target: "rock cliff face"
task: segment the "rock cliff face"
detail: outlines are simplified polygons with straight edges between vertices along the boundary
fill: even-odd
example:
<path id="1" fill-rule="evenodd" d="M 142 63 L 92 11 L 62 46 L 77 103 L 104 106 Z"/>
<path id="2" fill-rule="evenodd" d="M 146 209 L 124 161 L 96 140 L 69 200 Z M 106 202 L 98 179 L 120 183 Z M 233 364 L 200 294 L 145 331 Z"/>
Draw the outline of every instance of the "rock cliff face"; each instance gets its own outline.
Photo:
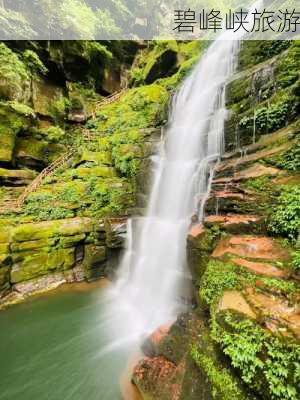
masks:
<path id="1" fill-rule="evenodd" d="M 164 123 L 171 93 L 191 67 L 201 52 L 202 45 L 196 42 L 185 43 L 163 42 L 138 44 L 133 42 L 25 42 L 0 42 L 0 292 L 1 304 L 16 301 L 28 294 L 53 287 L 63 282 L 95 278 L 112 273 L 124 237 L 126 217 L 133 212 L 143 212 L 151 168 L 150 156 L 154 151 Z M 115 91 L 118 95 L 108 98 Z"/>
<path id="2" fill-rule="evenodd" d="M 238 69 L 227 88 L 227 104 L 229 115 L 225 131 L 225 141 L 226 151 L 216 168 L 210 195 L 205 208 L 205 219 L 202 225 L 192 226 L 187 241 L 189 261 L 195 292 L 195 309 L 188 314 L 179 316 L 178 320 L 162 334 L 157 333 L 148 339 L 144 346 L 146 358 L 140 361 L 133 374 L 133 380 L 145 399 L 255 399 L 299 399 L 300 321 L 299 251 L 297 243 L 300 225 L 299 150 L 299 42 L 247 42 L 242 44 Z"/>

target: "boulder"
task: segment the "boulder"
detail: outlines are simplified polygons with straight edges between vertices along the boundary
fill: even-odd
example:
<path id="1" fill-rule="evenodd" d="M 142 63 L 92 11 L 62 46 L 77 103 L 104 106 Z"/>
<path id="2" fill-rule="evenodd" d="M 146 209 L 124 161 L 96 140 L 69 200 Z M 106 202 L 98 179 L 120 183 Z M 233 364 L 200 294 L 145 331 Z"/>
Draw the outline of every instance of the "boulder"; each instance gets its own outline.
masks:
<path id="1" fill-rule="evenodd" d="M 60 156 L 61 154 L 65 152 L 65 146 L 60 144 L 50 143 L 46 141 L 36 139 L 26 137 L 28 138 L 19 138 L 16 143 L 15 156 L 18 164 L 33 168 L 35 168 L 39 170 L 43 168 Z"/>
<path id="2" fill-rule="evenodd" d="M 284 262 L 290 260 L 290 252 L 284 248 L 275 240 L 269 237 L 244 235 L 246 236 L 237 235 L 227 238 L 225 238 L 220 241 L 211 256 L 218 258 L 227 255 L 235 255 L 243 258 L 262 259 L 278 261 Z"/>
<path id="3" fill-rule="evenodd" d="M 8 169 L 0 168 L 0 183 L 4 185 L 13 186 L 11 185 L 19 186 L 23 186 L 27 185 L 35 178 L 37 174 L 33 171 L 29 170 L 12 170 Z"/>
<path id="4" fill-rule="evenodd" d="M 89 244 L 84 246 L 84 253 L 83 264 L 85 271 L 85 275 L 88 280 L 94 279 L 104 275 L 105 263 L 107 258 L 106 247 L 102 246 L 98 246 L 93 244 Z"/>
<path id="5" fill-rule="evenodd" d="M 32 223 L 22 224 L 16 227 L 12 231 L 12 241 L 17 242 L 23 242 L 44 239 L 53 238 L 59 236 L 71 236 L 84 233 L 93 232 L 93 231 L 98 232 L 105 232 L 104 225 L 101 221 L 96 222 L 89 218 L 82 217 L 77 217 L 75 218 L 65 219 L 61 220 L 47 221 Z"/>
<path id="6" fill-rule="evenodd" d="M 55 85 L 51 83 L 41 79 L 33 81 L 32 94 L 33 107 L 35 112 L 43 116 L 52 116 L 53 112 L 53 107 L 55 107 L 55 103 L 63 100 L 63 92 L 62 88 Z"/>
<path id="7" fill-rule="evenodd" d="M 42 248 L 37 253 L 29 252 L 18 253 L 18 257 L 13 265 L 11 272 L 11 283 L 17 283 L 29 280 L 40 276 L 49 274 L 51 272 L 65 270 L 72 268 L 75 262 L 74 252 L 74 248 L 61 249 L 47 248 Z"/>
<path id="8" fill-rule="evenodd" d="M 264 226 L 263 219 L 261 216 L 241 214 L 242 215 L 236 214 L 226 214 L 224 215 L 213 215 L 205 217 L 204 226 L 210 227 L 217 226 L 226 231 L 230 233 L 248 233 L 259 232 L 264 230 Z"/>

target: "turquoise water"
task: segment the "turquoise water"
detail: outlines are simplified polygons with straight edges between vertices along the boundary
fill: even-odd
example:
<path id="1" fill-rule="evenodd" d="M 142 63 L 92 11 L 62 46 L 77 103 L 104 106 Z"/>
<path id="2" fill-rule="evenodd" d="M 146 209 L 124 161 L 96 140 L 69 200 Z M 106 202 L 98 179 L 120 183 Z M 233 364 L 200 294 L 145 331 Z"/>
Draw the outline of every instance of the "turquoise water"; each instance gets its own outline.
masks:
<path id="1" fill-rule="evenodd" d="M 120 400 L 119 377 L 126 367 L 129 350 L 119 349 L 103 354 L 106 345 L 110 343 L 109 331 L 107 327 L 111 316 L 106 315 L 107 301 L 103 286 L 98 284 L 91 286 L 84 284 L 58 290 L 53 293 L 32 299 L 24 303 L 12 307 L 0 313 L 0 400 Z"/>

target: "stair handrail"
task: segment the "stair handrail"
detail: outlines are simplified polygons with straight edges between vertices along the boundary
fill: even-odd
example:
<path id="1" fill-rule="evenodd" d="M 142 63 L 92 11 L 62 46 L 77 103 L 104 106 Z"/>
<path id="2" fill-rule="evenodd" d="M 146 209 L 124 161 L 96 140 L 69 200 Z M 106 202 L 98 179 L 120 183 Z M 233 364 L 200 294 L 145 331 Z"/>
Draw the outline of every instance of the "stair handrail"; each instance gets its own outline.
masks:
<path id="1" fill-rule="evenodd" d="M 52 163 L 42 170 L 38 176 L 27 186 L 22 194 L 17 198 L 16 202 L 16 206 L 17 208 L 21 208 L 29 194 L 37 190 L 37 189 L 42 183 L 44 179 L 45 178 L 53 174 L 58 168 L 62 166 L 74 155 L 76 151 L 76 147 L 71 147 L 67 152 L 63 154 L 52 162 Z"/>

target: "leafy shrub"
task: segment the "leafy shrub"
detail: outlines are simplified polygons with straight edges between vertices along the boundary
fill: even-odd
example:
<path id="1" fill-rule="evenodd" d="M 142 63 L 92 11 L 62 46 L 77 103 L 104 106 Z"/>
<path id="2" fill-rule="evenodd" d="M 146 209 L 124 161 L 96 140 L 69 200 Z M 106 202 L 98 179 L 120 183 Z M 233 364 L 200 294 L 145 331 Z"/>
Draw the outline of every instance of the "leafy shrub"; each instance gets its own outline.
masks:
<path id="1" fill-rule="evenodd" d="M 287 95 L 282 96 L 280 100 L 270 104 L 269 106 L 264 106 L 259 108 L 255 110 L 255 124 L 256 132 L 261 134 L 274 131 L 279 129 L 285 126 L 285 124 L 295 116 L 295 108 L 296 100 L 292 96 L 285 94 Z M 243 117 L 238 124 L 241 129 L 251 130 L 252 132 L 254 125 L 254 115 L 252 114 Z"/>
<path id="2" fill-rule="evenodd" d="M 293 260 L 292 264 L 295 271 L 298 272 L 300 271 L 300 250 L 297 250 L 294 254 L 293 256 Z"/>
<path id="3" fill-rule="evenodd" d="M 244 382 L 248 384 L 251 388 L 263 395 L 264 398 L 270 398 L 276 400 L 298 400 L 299 393 L 300 363 L 300 346 L 292 342 L 284 342 L 271 334 L 262 328 L 253 321 L 245 318 L 237 314 L 233 314 L 227 311 L 218 316 L 218 321 L 214 320 L 213 334 L 216 341 L 220 344 L 223 351 L 230 359 L 233 366 L 239 371 Z"/>
<path id="4" fill-rule="evenodd" d="M 59 127 L 57 126 L 53 126 L 51 127 L 50 127 L 44 131 L 45 135 L 50 142 L 57 143 L 61 141 L 65 136 L 65 131 Z"/>
<path id="5" fill-rule="evenodd" d="M 282 194 L 279 196 L 278 203 L 274 209 L 270 216 L 270 220 L 269 227 L 271 231 L 277 234 L 287 237 L 292 240 L 295 240 L 299 232 L 300 226 L 300 186 L 289 186 L 284 188 Z"/>
<path id="6" fill-rule="evenodd" d="M 48 70 L 35 52 L 31 50 L 26 50 L 23 54 L 23 56 L 24 62 L 29 69 L 31 71 L 37 73 L 46 74 Z"/>
<path id="7" fill-rule="evenodd" d="M 277 158 L 271 160 L 271 164 L 272 163 L 281 168 L 288 170 L 295 171 L 299 171 L 300 169 L 300 140 L 299 140 L 294 147 L 286 152 L 282 155 Z"/>
<path id="8" fill-rule="evenodd" d="M 22 98 L 25 90 L 29 88 L 29 76 L 28 71 L 24 63 L 20 59 L 17 54 L 7 47 L 4 43 L 0 43 L 0 96 L 5 99 L 18 100 Z"/>
<path id="9" fill-rule="evenodd" d="M 232 264 L 212 260 L 208 264 L 204 274 L 201 280 L 200 287 L 200 299 L 208 305 L 212 305 L 222 294 L 226 290 L 233 289 L 239 286 L 239 280 L 236 266 Z"/>
<path id="10" fill-rule="evenodd" d="M 237 378 L 229 371 L 219 365 L 219 363 L 214 362 L 213 358 L 212 358 L 198 350 L 195 345 L 191 350 L 191 355 L 193 359 L 200 368 L 204 370 L 213 386 L 213 393 L 215 394 L 215 398 L 220 398 L 223 400 L 230 400 L 234 399 L 239 400 L 244 400 L 247 398 L 242 391 L 237 382 Z"/>

